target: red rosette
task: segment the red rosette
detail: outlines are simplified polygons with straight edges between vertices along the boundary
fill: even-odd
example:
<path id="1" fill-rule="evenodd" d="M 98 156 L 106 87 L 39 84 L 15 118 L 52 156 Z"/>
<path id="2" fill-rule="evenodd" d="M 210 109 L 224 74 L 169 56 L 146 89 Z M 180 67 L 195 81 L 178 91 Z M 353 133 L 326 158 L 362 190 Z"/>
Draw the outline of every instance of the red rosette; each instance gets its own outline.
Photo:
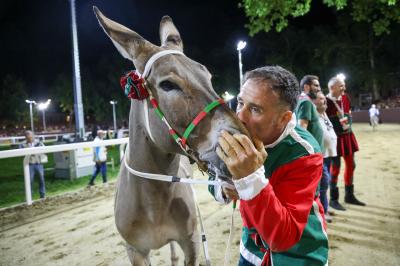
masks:
<path id="1" fill-rule="evenodd" d="M 143 100 L 149 97 L 149 94 L 144 84 L 145 80 L 141 77 L 134 71 L 131 71 L 121 77 L 120 82 L 120 84 L 125 93 L 129 99 Z"/>

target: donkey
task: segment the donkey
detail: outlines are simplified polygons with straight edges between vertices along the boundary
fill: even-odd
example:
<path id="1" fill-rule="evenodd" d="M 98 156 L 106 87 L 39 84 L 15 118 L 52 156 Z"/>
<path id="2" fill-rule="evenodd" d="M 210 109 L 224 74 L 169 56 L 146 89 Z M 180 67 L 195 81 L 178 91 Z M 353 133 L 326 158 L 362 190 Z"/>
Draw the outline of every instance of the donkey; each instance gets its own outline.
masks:
<path id="1" fill-rule="evenodd" d="M 149 252 L 173 241 L 177 242 L 183 250 L 186 265 L 198 265 L 200 239 L 197 227 L 196 210 L 193 193 L 189 184 L 173 183 L 151 180 L 136 176 L 130 173 L 122 162 L 115 199 L 115 220 L 117 229 L 126 242 L 128 257 L 133 265 L 150 265 Z M 151 91 L 172 127 L 181 135 L 197 114 L 208 104 L 219 98 L 213 89 L 211 82 L 211 75 L 204 66 L 182 54 L 168 54 L 155 61 L 146 80 L 146 87 Z M 168 128 L 156 115 L 145 100 L 132 100 L 129 118 L 129 151 L 125 154 L 128 166 L 142 172 L 179 176 L 185 176 L 191 167 L 185 153 L 168 134 Z M 138 71 L 143 74 L 146 63 L 155 53 L 165 50 L 183 51 L 183 44 L 179 33 L 169 16 L 163 16 L 160 25 L 161 46 L 157 46 L 149 42 L 135 32 L 105 17 L 95 6 L 94 11 L 101 26 L 123 57 L 131 60 Z M 220 177 L 231 178 L 226 167 L 216 154 L 217 140 L 222 130 L 249 135 L 247 131 L 233 112 L 225 105 L 221 105 L 211 111 L 192 132 L 186 143 L 195 151 L 192 155 L 201 167 L 213 168 Z M 177 258 L 171 253 L 172 266 L 177 264 Z"/>

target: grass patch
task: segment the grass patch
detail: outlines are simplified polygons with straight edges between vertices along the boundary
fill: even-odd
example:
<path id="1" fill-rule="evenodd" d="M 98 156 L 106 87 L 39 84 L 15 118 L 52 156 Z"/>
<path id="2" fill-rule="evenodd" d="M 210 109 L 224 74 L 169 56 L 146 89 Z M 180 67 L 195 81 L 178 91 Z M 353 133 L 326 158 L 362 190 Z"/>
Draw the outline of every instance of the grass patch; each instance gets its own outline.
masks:
<path id="1" fill-rule="evenodd" d="M 25 190 L 23 168 L 23 157 L 17 157 L 11 158 L 0 159 L 0 208 L 10 206 L 16 204 L 25 202 Z M 45 172 L 46 192 L 46 196 L 51 196 L 60 194 L 71 191 L 77 190 L 85 187 L 89 181 L 90 175 L 79 178 L 74 180 L 60 179 L 54 177 L 54 170 L 46 170 L 46 168 L 54 168 L 54 162 L 53 153 L 48 154 L 48 163 L 44 164 Z M 119 169 L 119 146 L 107 146 L 108 156 L 108 161 L 113 158 L 115 163 L 115 167 L 114 171 L 109 164 L 107 168 L 107 178 L 109 182 L 116 179 Z M 34 200 L 39 198 L 39 191 L 38 176 L 36 175 L 32 190 L 32 197 Z M 101 174 L 99 174 L 96 179 L 95 183 L 101 183 L 102 179 Z"/>

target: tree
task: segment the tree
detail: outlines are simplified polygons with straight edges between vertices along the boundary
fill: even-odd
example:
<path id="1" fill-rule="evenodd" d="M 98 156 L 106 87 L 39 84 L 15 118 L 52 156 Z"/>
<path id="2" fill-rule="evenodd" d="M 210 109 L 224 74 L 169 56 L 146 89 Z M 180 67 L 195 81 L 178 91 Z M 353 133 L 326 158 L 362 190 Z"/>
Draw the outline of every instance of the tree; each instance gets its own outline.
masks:
<path id="1" fill-rule="evenodd" d="M 12 75 L 6 75 L 3 80 L 1 84 L 0 93 L 0 98 L 2 99 L 2 103 L 0 106 L 0 120 L 11 124 L 14 126 L 19 124 L 17 123 L 29 123 L 29 106 L 24 101 L 29 98 L 26 92 L 26 85 L 23 80 Z"/>
<path id="2" fill-rule="evenodd" d="M 269 32 L 273 27 L 278 32 L 288 26 L 288 19 L 306 15 L 310 10 L 311 4 L 311 0 L 291 0 L 281 1 L 259 0 L 243 0 L 239 6 L 243 8 L 247 17 L 249 18 L 249 24 L 246 25 L 250 31 L 250 34 L 253 35 L 261 31 Z M 349 9 L 354 20 L 358 22 L 366 22 L 372 25 L 374 33 L 379 36 L 384 33 L 390 33 L 390 28 L 393 23 L 400 23 L 400 4 L 395 0 L 352 0 L 351 7 L 347 7 L 349 1 L 345 0 L 323 0 L 323 3 L 330 7 L 336 8 L 336 10 Z"/>
<path id="3" fill-rule="evenodd" d="M 56 99 L 57 104 L 61 111 L 67 115 L 69 115 L 70 118 L 68 122 L 68 127 L 71 128 L 72 124 L 72 119 L 74 112 L 74 97 L 73 92 L 72 77 L 65 74 L 59 74 L 56 79 L 53 86 L 52 94 L 53 99 Z"/>
<path id="4" fill-rule="evenodd" d="M 368 61 L 374 98 L 379 100 L 380 94 L 376 73 L 376 52 L 383 42 L 384 36 L 390 34 L 393 24 L 400 23 L 400 3 L 396 0 L 355 0 L 351 2 L 351 6 L 347 5 L 351 1 L 344 0 L 323 0 L 324 4 L 330 7 L 334 7 L 338 11 L 343 10 L 350 14 L 353 20 L 362 24 L 368 24 L 367 33 L 364 35 L 368 36 Z M 246 15 L 249 19 L 249 23 L 245 26 L 249 29 L 251 36 L 261 31 L 268 32 L 273 29 L 279 33 L 288 26 L 288 19 L 306 15 L 310 11 L 311 5 L 311 0 L 294 0 L 280 1 L 258 0 L 242 0 L 240 5 L 244 10 Z M 338 15 L 344 15 L 341 11 Z"/>

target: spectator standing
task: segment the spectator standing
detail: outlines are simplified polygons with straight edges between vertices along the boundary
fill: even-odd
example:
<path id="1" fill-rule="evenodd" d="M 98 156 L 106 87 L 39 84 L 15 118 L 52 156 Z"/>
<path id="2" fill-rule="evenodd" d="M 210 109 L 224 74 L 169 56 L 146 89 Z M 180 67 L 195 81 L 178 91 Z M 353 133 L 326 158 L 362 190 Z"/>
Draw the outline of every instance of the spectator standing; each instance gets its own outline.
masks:
<path id="1" fill-rule="evenodd" d="M 317 98 L 317 93 L 321 91 L 318 77 L 314 75 L 307 75 L 302 78 L 300 84 L 300 88 L 302 91 L 298 99 L 298 103 L 295 112 L 298 120 L 298 124 L 306 130 L 310 132 L 312 136 L 316 139 L 322 150 L 323 148 L 323 131 L 321 126 L 319 122 L 319 116 L 315 106 L 312 101 Z"/>
<path id="2" fill-rule="evenodd" d="M 331 175 L 330 194 L 330 206 L 335 209 L 340 210 L 346 210 L 339 202 L 339 190 L 337 186 L 339 173 L 340 173 L 341 159 L 343 157 L 345 164 L 344 176 L 345 190 L 345 203 L 363 206 L 367 205 L 357 199 L 354 194 L 354 174 L 355 166 L 354 155 L 359 149 L 357 141 L 352 130 L 351 103 L 349 97 L 345 92 L 346 88 L 344 79 L 337 77 L 332 77 L 328 83 L 329 93 L 327 96 L 327 110 L 326 112 L 333 126 L 338 139 L 337 140 L 337 156 L 332 158 L 332 162 L 330 171 Z"/>
<path id="3" fill-rule="evenodd" d="M 89 187 L 94 185 L 94 182 L 99 172 L 101 172 L 103 180 L 103 184 L 107 184 L 107 168 L 106 164 L 107 158 L 107 148 L 104 146 L 99 146 L 94 148 L 94 157 L 95 165 L 94 172 L 91 179 L 90 180 L 88 185 Z M 97 132 L 97 136 L 94 140 L 94 142 L 98 142 L 100 144 L 103 140 L 106 135 L 106 132 L 102 130 L 98 130 Z"/>
<path id="4" fill-rule="evenodd" d="M 44 199 L 45 197 L 46 192 L 44 174 L 44 170 L 43 163 L 47 163 L 47 156 L 44 154 L 37 154 L 33 155 L 29 155 L 29 167 L 30 177 L 31 189 L 32 189 L 34 182 L 35 173 L 39 174 L 39 192 L 40 198 Z M 26 141 L 20 145 L 20 148 L 25 148 L 36 147 L 45 146 L 42 142 L 35 140 L 33 131 L 27 130 L 25 134 Z"/>
<path id="5" fill-rule="evenodd" d="M 371 108 L 369 109 L 370 123 L 373 129 L 373 131 L 375 131 L 379 123 L 379 114 L 380 116 L 379 110 L 376 106 L 375 104 L 372 104 Z"/>
<path id="6" fill-rule="evenodd" d="M 320 198 L 324 208 L 325 218 L 327 222 L 332 222 L 332 218 L 328 210 L 328 200 L 327 193 L 331 178 L 329 170 L 331 163 L 331 158 L 337 156 L 337 137 L 333 128 L 333 126 L 325 112 L 327 108 L 326 98 L 322 92 L 319 92 L 314 102 L 319 115 L 319 121 L 323 131 L 323 139 L 324 143 L 323 150 L 324 161 L 323 168 L 323 173 L 320 185 Z"/>
<path id="7" fill-rule="evenodd" d="M 318 76 L 312 75 L 305 75 L 300 82 L 300 88 L 302 91 L 298 99 L 298 103 L 295 111 L 298 121 L 297 121 L 300 126 L 311 133 L 311 134 L 317 141 L 322 151 L 324 149 L 323 130 L 319 120 L 319 115 L 316 109 L 315 105 L 313 101 L 317 98 L 317 95 L 321 90 Z M 329 178 L 324 170 L 319 184 L 319 193 L 321 202 L 324 208 L 325 217 L 328 223 L 332 221 L 329 215 L 327 215 L 327 210 L 326 206 L 328 205 L 327 198 L 326 194 L 329 186 L 329 182 L 327 181 Z"/>

